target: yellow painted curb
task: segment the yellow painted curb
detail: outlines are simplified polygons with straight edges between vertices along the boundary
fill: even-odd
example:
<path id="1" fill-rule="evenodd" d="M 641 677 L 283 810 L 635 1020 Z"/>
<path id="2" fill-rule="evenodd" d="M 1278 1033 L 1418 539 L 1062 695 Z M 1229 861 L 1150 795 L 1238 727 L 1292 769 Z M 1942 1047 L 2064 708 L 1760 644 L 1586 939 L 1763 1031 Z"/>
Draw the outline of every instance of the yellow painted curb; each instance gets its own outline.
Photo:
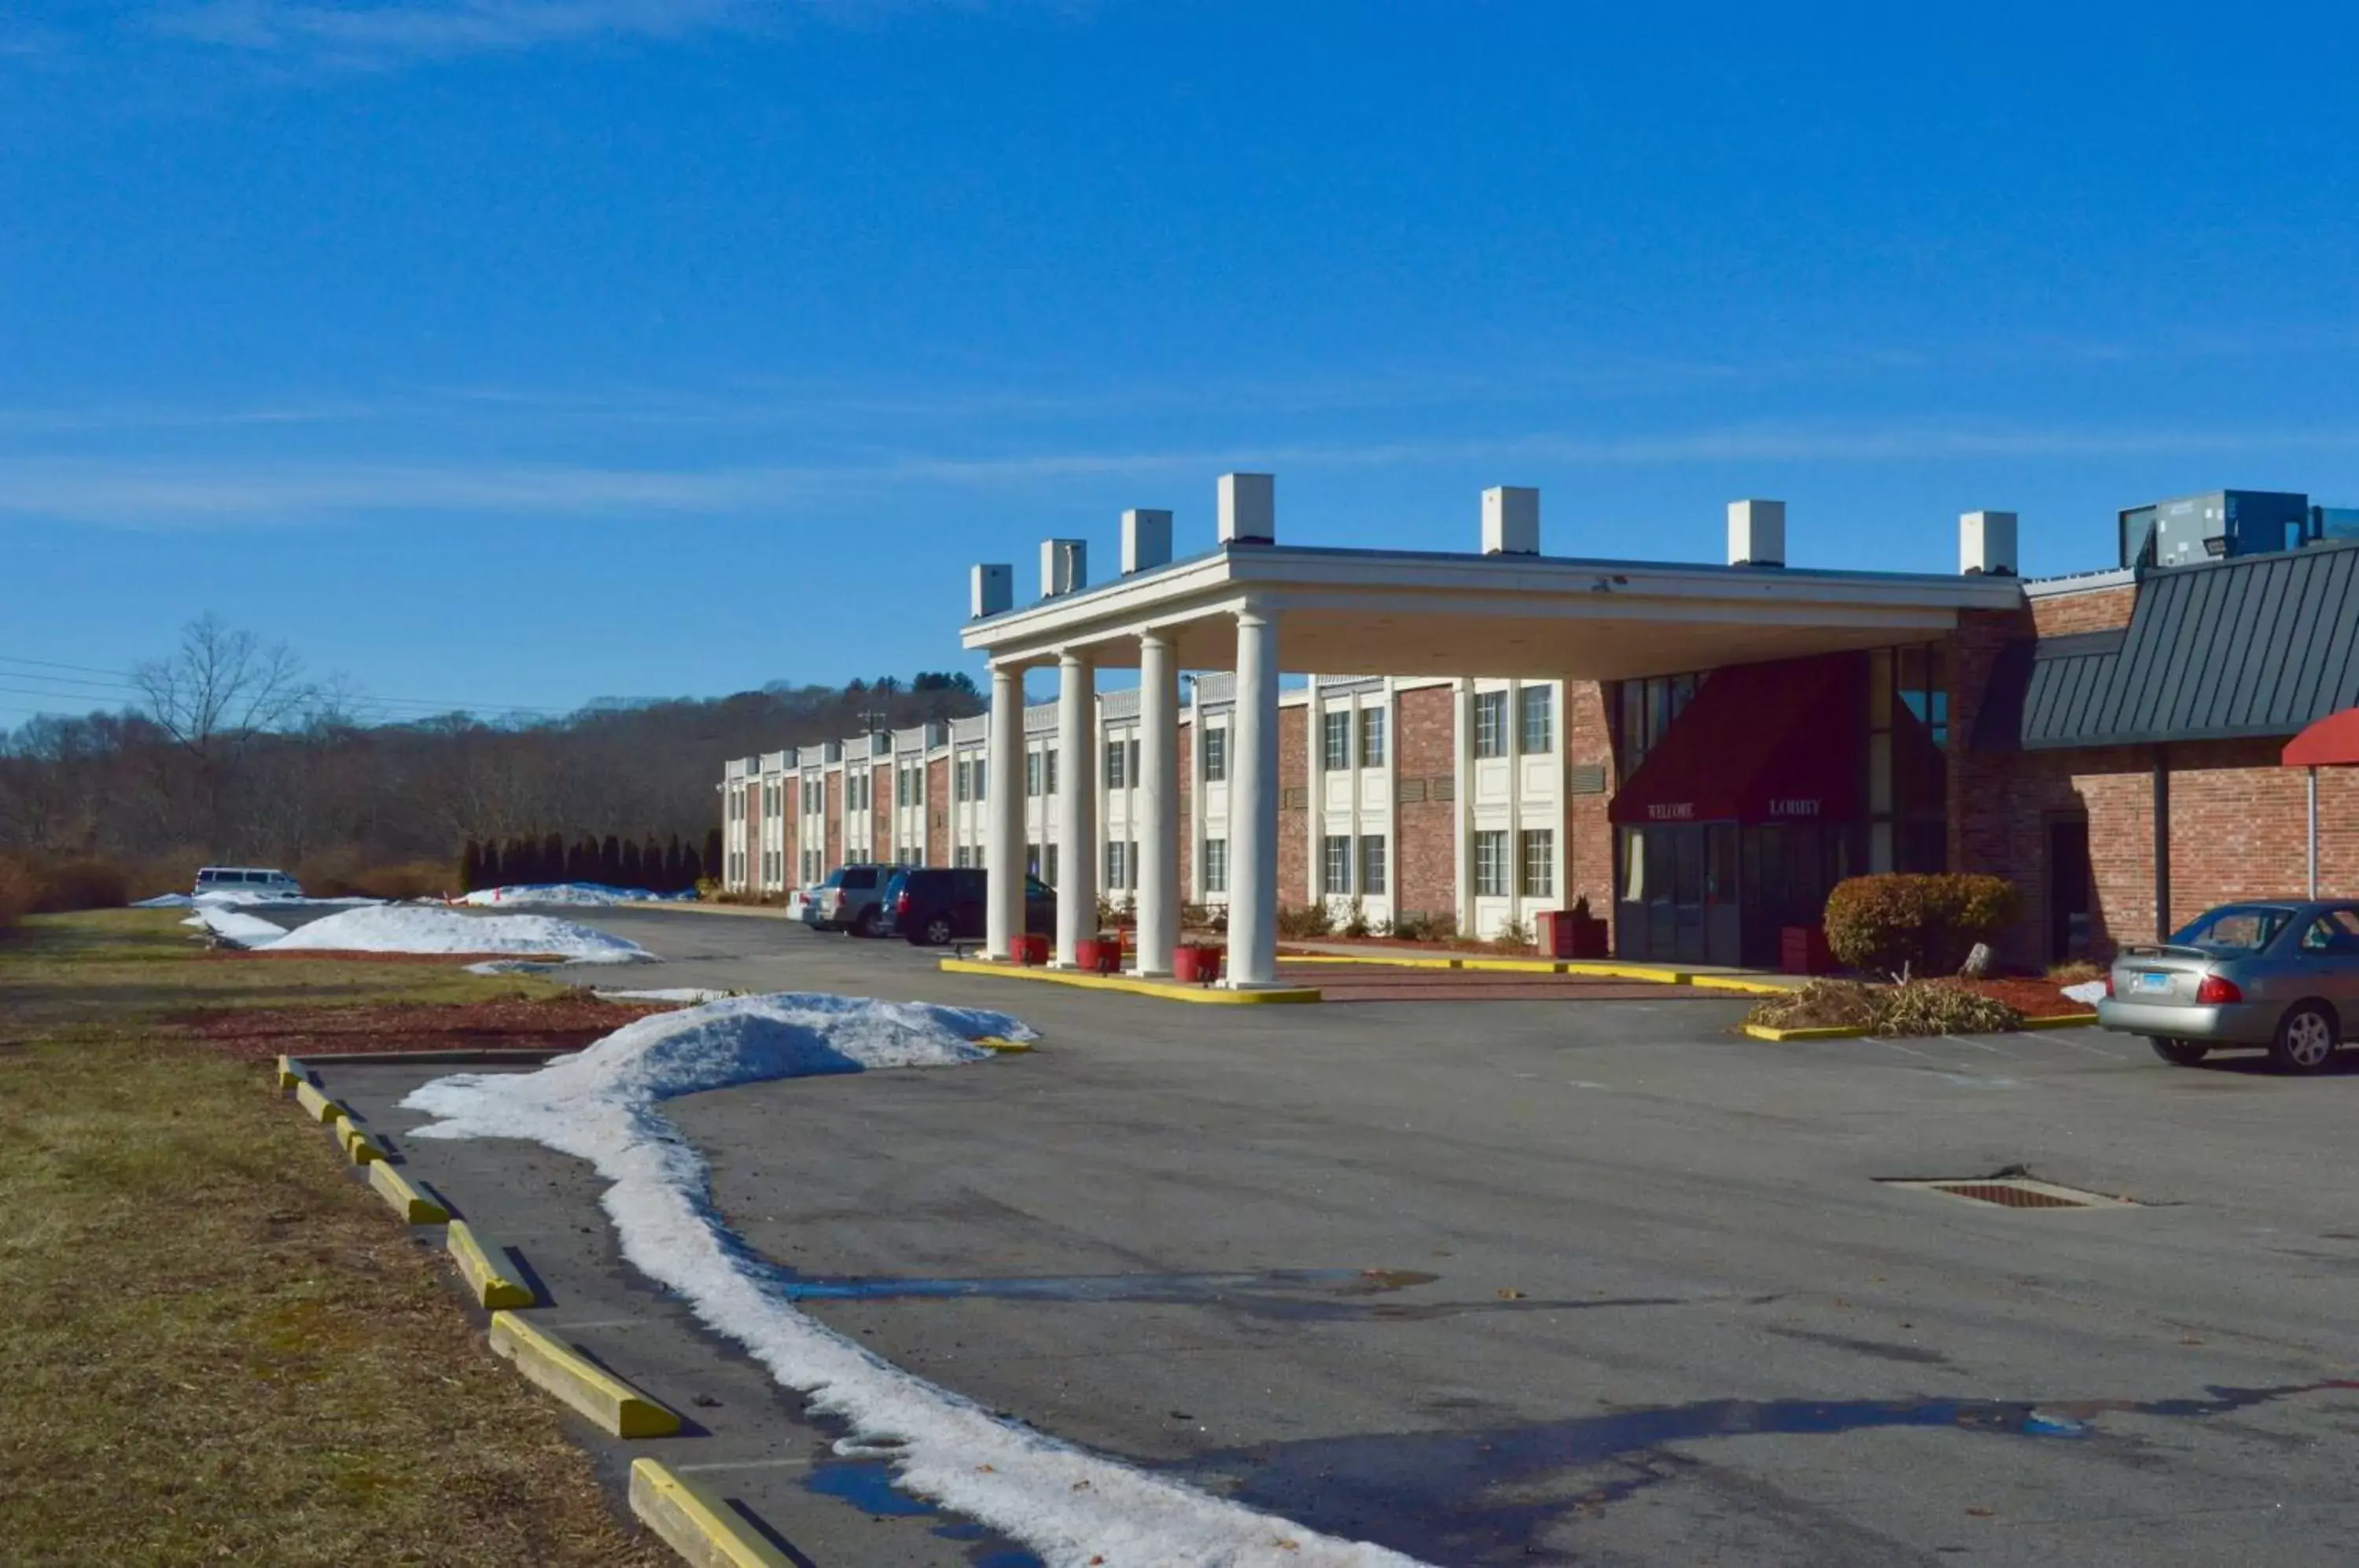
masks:
<path id="1" fill-rule="evenodd" d="M 634 1515 L 694 1568 L 791 1568 L 791 1561 L 751 1530 L 735 1513 L 654 1459 L 640 1456 L 631 1464 L 629 1499 Z"/>
<path id="2" fill-rule="evenodd" d="M 1756 1039 L 1773 1041 L 1868 1038 L 1873 1032 L 1864 1028 L 1843 1027 L 1824 1027 L 1781 1029 L 1748 1023 L 1742 1026 L 1744 1033 Z"/>
<path id="3" fill-rule="evenodd" d="M 1475 955 L 1429 956 L 1415 954 L 1381 955 L 1282 953 L 1278 962 L 1287 964 L 1357 964 L 1396 967 L 1564 975 L 1693 986 L 1756 995 L 1781 995 L 1793 987 L 1779 983 L 1740 976 L 1702 974 L 1658 965 L 1605 961 L 1491 958 Z"/>
<path id="4" fill-rule="evenodd" d="M 528 1286 L 507 1276 L 494 1260 L 497 1248 L 484 1245 L 465 1221 L 454 1219 L 449 1222 L 446 1247 L 480 1305 L 490 1310 L 528 1308 L 537 1304 L 537 1297 Z"/>
<path id="5" fill-rule="evenodd" d="M 997 1037 L 982 1037 L 970 1042 L 997 1053 L 1027 1053 L 1035 1050 L 1035 1041 L 1020 1040 Z"/>
<path id="6" fill-rule="evenodd" d="M 325 1123 L 344 1119 L 348 1115 L 345 1107 L 329 1098 L 317 1087 L 307 1082 L 299 1082 L 294 1087 L 294 1096 L 297 1104 L 316 1120 Z"/>
<path id="7" fill-rule="evenodd" d="M 495 1352 L 514 1361 L 524 1376 L 614 1435 L 631 1439 L 675 1435 L 682 1426 L 679 1416 L 510 1312 L 503 1310 L 491 1314 L 490 1343 Z"/>
<path id="8" fill-rule="evenodd" d="M 307 1081 L 306 1076 L 293 1059 L 282 1053 L 276 1059 L 279 1085 L 282 1090 L 294 1088 Z"/>
<path id="9" fill-rule="evenodd" d="M 365 1165 L 386 1160 L 388 1154 L 375 1138 L 348 1121 L 335 1124 L 339 1139 L 348 1159 L 355 1165 Z"/>
<path id="10" fill-rule="evenodd" d="M 380 1160 L 365 1165 L 369 1184 L 410 1225 L 445 1223 L 451 1216 L 443 1205 L 421 1195 L 390 1165 Z"/>
<path id="11" fill-rule="evenodd" d="M 1277 987 L 1243 992 L 1165 981 L 944 957 L 939 962 L 942 972 L 978 975 L 1141 995 L 1177 1002 L 1219 1005 L 1257 1005 L 1320 1002 L 1322 994 L 1313 987 Z"/>
<path id="12" fill-rule="evenodd" d="M 1783 995 L 1799 987 L 1772 982 L 1701 974 L 1690 974 L 1685 976 L 1687 984 L 1699 988 L 1721 990 L 1757 996 L 1773 996 Z"/>
<path id="13" fill-rule="evenodd" d="M 2053 1029 L 2096 1026 L 2099 1020 L 2096 1012 L 2024 1019 L 2021 1029 L 2025 1030 Z"/>

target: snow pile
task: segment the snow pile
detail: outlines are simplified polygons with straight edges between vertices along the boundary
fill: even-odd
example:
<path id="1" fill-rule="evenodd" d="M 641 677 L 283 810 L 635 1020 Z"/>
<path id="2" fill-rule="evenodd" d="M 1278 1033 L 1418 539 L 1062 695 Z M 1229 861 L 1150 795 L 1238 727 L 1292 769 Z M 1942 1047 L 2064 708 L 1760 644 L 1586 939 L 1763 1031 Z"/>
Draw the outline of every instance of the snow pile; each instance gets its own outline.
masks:
<path id="1" fill-rule="evenodd" d="M 2093 1007 L 2108 995 L 2107 983 L 2103 980 L 2096 980 L 2060 987 L 2061 996 L 2075 1002 Z"/>
<path id="2" fill-rule="evenodd" d="M 272 952 L 332 951 L 415 953 L 505 953 L 562 958 L 576 963 L 623 963 L 653 961 L 656 956 L 636 943 L 571 921 L 540 915 L 473 917 L 439 906 L 407 905 L 353 909 L 302 926 L 269 945 Z"/>
<path id="3" fill-rule="evenodd" d="M 704 1161 L 656 1109 L 668 1097 L 759 1081 L 888 1068 L 956 1065 L 985 1058 L 977 1038 L 1032 1038 L 1017 1019 L 988 1012 L 820 995 L 783 994 L 731 999 L 635 1021 L 581 1053 L 525 1074 L 463 1074 L 426 1083 L 402 1104 L 443 1118 L 411 1134 L 419 1138 L 523 1138 L 591 1161 L 611 1184 L 603 1198 L 625 1256 L 647 1277 L 690 1300 L 702 1323 L 745 1345 L 778 1380 L 853 1427 L 849 1446 L 890 1453 L 900 1485 L 1020 1540 L 1057 1568 L 1093 1563 L 1373 1568 L 1413 1562 L 1389 1551 L 1321 1535 L 1043 1435 L 910 1374 L 792 1308 L 775 1271 L 750 1253 L 709 1205 Z"/>
<path id="4" fill-rule="evenodd" d="M 141 909 L 195 909 L 266 904 L 276 907 L 347 908 L 377 905 L 385 900 L 363 897 L 315 898 L 275 894 L 263 889 L 236 889 L 210 890 L 195 897 L 180 893 L 167 893 L 132 903 L 127 907 Z"/>
<path id="5" fill-rule="evenodd" d="M 519 885 L 476 890 L 462 896 L 456 902 L 470 905 L 515 904 L 606 906 L 630 902 L 694 900 L 694 893 L 659 893 L 642 888 L 627 888 L 598 884 L 569 883 L 548 885 Z"/>
<path id="6" fill-rule="evenodd" d="M 724 990 L 692 987 L 615 990 L 599 989 L 592 993 L 600 999 L 617 1002 L 669 1002 L 688 1004 L 701 1004 L 731 998 L 735 993 Z"/>
<path id="7" fill-rule="evenodd" d="M 288 935 L 287 929 L 256 916 L 221 907 L 206 904 L 197 906 L 196 912 L 181 923 L 204 927 L 215 937 L 242 948 L 251 949 L 274 944 Z"/>

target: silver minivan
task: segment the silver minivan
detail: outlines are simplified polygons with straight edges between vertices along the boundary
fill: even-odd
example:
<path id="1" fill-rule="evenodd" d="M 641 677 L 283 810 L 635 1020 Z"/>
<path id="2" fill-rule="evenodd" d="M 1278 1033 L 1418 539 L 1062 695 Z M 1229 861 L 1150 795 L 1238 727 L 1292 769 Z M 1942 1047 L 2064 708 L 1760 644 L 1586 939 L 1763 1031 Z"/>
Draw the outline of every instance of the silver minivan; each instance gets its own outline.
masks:
<path id="1" fill-rule="evenodd" d="M 209 866 L 199 870 L 191 896 L 238 894 L 263 898 L 300 898 L 305 895 L 296 879 L 283 870 L 270 868 Z"/>

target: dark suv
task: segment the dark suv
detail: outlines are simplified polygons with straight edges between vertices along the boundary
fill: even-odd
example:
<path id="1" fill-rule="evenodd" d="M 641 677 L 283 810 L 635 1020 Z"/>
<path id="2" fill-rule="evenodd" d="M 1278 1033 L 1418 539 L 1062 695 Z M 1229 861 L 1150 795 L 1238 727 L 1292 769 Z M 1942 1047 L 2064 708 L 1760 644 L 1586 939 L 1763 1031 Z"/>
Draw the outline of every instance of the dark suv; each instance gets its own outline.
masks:
<path id="1" fill-rule="evenodd" d="M 981 940 L 986 933 L 987 872 L 980 868 L 914 868 L 897 874 L 888 885 L 884 904 L 888 927 L 917 945 L 946 945 L 957 940 Z M 1037 879 L 1026 877 L 1026 930 L 1034 933 L 1053 933 L 1056 922 L 1056 893 Z"/>

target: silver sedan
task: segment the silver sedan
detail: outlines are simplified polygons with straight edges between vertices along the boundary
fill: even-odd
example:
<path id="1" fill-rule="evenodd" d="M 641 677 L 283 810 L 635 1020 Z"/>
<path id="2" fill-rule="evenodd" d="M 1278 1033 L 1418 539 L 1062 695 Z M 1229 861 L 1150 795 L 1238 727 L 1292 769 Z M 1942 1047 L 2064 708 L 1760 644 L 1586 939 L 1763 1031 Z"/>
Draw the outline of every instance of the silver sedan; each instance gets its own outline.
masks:
<path id="1" fill-rule="evenodd" d="M 2104 1027 L 2147 1037 L 2159 1056 L 2178 1065 L 2194 1065 L 2213 1049 L 2261 1047 L 2288 1071 L 2315 1073 L 2332 1060 L 2349 1021 L 2359 1020 L 2359 903 L 2287 900 L 2235 903 L 2210 910 L 2173 935 L 2169 943 L 2125 945 L 2115 958 L 2097 1015 Z"/>

